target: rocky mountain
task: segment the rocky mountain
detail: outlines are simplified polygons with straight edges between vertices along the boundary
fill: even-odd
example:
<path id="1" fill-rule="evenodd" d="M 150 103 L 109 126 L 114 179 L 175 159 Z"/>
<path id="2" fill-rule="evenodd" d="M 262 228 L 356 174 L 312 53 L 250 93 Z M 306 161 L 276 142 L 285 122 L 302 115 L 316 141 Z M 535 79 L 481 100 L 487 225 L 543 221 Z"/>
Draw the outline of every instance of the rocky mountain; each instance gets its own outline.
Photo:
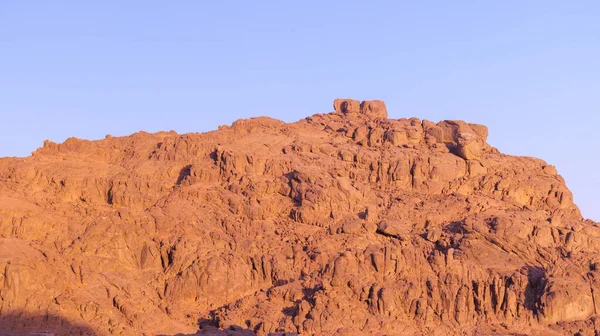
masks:
<path id="1" fill-rule="evenodd" d="M 337 99 L 332 113 L 318 114 L 290 124 L 266 117 L 240 120 L 211 132 L 179 135 L 173 132 L 144 133 L 93 141 L 71 138 L 60 144 L 47 141 L 28 158 L 0 158 L 0 331 L 89 335 L 170 335 L 181 333 L 208 335 L 279 335 L 297 333 L 304 335 L 599 335 L 597 312 L 600 308 L 600 231 L 597 223 L 583 219 L 557 169 L 539 159 L 504 155 L 487 143 L 487 127 L 460 121 L 432 122 L 415 118 L 389 119 L 384 102 Z"/>

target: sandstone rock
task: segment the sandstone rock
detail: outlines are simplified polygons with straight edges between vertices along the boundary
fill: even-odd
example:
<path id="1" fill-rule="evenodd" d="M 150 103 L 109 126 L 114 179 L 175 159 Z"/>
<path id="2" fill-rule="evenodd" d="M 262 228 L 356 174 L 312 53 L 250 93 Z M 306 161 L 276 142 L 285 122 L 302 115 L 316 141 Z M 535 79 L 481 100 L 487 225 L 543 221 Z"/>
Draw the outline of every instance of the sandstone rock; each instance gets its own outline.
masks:
<path id="1" fill-rule="evenodd" d="M 487 141 L 488 134 L 488 130 L 487 126 L 484 125 L 476 124 L 469 123 L 468 125 L 484 142 Z"/>
<path id="2" fill-rule="evenodd" d="M 487 144 L 486 142 L 488 134 L 487 126 L 475 124 L 468 124 L 462 121 L 442 121 L 436 126 L 440 127 L 442 135 L 442 141 L 452 147 L 455 153 L 466 160 L 480 160 L 482 156 Z"/>
<path id="3" fill-rule="evenodd" d="M 550 279 L 545 288 L 546 291 L 541 298 L 541 312 L 544 322 L 550 324 L 568 321 L 585 320 L 595 313 L 594 309 L 593 294 L 589 289 L 589 285 L 580 280 L 571 278 L 572 279 Z"/>
<path id="4" fill-rule="evenodd" d="M 426 239 L 431 242 L 436 242 L 441 238 L 442 232 L 440 229 L 436 228 L 431 228 L 433 229 L 428 230 L 426 235 Z"/>
<path id="5" fill-rule="evenodd" d="M 380 233 L 391 236 L 398 236 L 409 233 L 411 228 L 411 225 L 403 221 L 399 220 L 383 220 L 378 225 L 378 232 L 382 232 Z"/>
<path id="6" fill-rule="evenodd" d="M 456 151 L 458 155 L 467 160 L 480 160 L 483 153 L 484 143 L 481 138 L 478 137 L 471 133 L 459 133 L 457 140 L 457 146 Z"/>
<path id="7" fill-rule="evenodd" d="M 334 109 L 338 114 L 342 114 L 352 116 L 356 116 L 360 115 L 364 117 L 372 120 L 377 119 L 387 119 L 387 110 L 384 102 L 379 100 L 368 100 L 361 102 L 357 100 L 347 99 L 334 99 Z"/>
<path id="8" fill-rule="evenodd" d="M 0 333 L 8 328 L 12 334 L 46 331 L 61 335 L 172 335 L 176 333 L 206 335 L 264 335 L 285 333 L 311 335 L 564 335 L 600 333 L 597 316 L 600 288 L 600 229 L 597 223 L 582 219 L 573 197 L 555 168 L 538 159 L 503 155 L 487 144 L 487 127 L 460 121 L 432 122 L 415 118 L 389 119 L 382 101 L 335 100 L 335 113 L 318 114 L 290 124 L 265 117 L 240 120 L 211 132 L 179 135 L 173 132 L 145 133 L 89 141 L 72 138 L 60 144 L 48 141 L 29 158 L 0 158 Z"/>
<path id="9" fill-rule="evenodd" d="M 361 105 L 360 101 L 356 100 L 348 99 L 335 99 L 334 102 L 334 110 L 339 113 L 346 114 L 357 114 L 361 112 Z"/>
<path id="10" fill-rule="evenodd" d="M 444 141 L 444 134 L 443 129 L 439 126 L 430 121 L 424 120 L 423 123 L 423 129 L 426 134 L 430 136 L 434 139 L 436 143 L 439 143 Z"/>
<path id="11" fill-rule="evenodd" d="M 362 220 L 354 220 L 344 223 L 342 227 L 342 231 L 345 233 L 356 233 L 361 231 L 363 227 L 363 225 Z"/>
<path id="12" fill-rule="evenodd" d="M 410 143 L 407 132 L 404 130 L 390 129 L 386 134 L 386 140 L 390 142 L 392 145 L 397 146 L 401 146 Z"/>
<path id="13" fill-rule="evenodd" d="M 379 100 L 365 100 L 360 105 L 360 112 L 365 115 L 372 119 L 387 119 L 387 110 L 384 102 Z"/>

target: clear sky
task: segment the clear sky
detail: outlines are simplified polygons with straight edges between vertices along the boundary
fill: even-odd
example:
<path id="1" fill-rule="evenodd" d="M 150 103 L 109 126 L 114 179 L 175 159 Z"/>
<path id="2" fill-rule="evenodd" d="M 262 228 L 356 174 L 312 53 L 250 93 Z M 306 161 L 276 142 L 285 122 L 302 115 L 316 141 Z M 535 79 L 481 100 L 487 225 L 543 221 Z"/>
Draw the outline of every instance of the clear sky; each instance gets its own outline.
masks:
<path id="1" fill-rule="evenodd" d="M 100 140 L 106 134 L 125 135 L 138 131 L 174 130 L 181 133 L 211 130 L 240 118 L 265 115 L 291 122 L 315 113 L 331 111 L 334 97 L 385 100 L 391 118 L 415 116 L 429 120 L 458 119 L 485 124 L 490 128 L 489 142 L 505 153 L 539 157 L 554 165 L 565 178 L 585 216 L 600 221 L 600 137 L 596 136 L 600 125 L 600 1 L 288 1 L 116 1 L 0 0 L 0 156 L 27 156 L 47 139 L 60 142 L 71 136 Z"/>

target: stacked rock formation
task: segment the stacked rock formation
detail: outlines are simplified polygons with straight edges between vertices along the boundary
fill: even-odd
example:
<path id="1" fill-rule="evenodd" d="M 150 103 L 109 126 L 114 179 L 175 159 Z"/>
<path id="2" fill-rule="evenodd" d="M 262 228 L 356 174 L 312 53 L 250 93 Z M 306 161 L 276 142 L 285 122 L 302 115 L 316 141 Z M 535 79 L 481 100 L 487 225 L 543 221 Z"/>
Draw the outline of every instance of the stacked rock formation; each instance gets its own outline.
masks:
<path id="1" fill-rule="evenodd" d="M 596 316 L 600 305 L 600 230 L 595 222 L 583 220 L 568 188 L 553 166 L 534 158 L 503 155 L 487 143 L 487 127 L 460 121 L 433 122 L 416 119 L 389 119 L 383 101 L 335 100 L 333 111 L 288 124 L 266 117 L 238 121 L 204 134 L 144 133 L 93 141 L 70 138 L 60 145 L 49 141 L 27 158 L 0 158 L 0 331 L 111 335 L 145 335 L 187 333 L 237 335 L 297 333 L 304 335 L 563 335 L 567 334 L 594 335 L 600 332 Z"/>

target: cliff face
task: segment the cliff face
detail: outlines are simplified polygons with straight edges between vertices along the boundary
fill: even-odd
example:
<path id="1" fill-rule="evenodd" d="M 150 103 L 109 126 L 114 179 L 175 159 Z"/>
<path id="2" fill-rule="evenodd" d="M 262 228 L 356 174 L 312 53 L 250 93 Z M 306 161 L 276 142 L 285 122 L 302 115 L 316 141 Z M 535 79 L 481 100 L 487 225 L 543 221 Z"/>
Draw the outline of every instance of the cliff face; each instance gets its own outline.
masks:
<path id="1" fill-rule="evenodd" d="M 593 335 L 600 331 L 595 318 L 600 304 L 600 230 L 595 222 L 583 220 L 556 168 L 538 159 L 504 155 L 486 143 L 487 127 L 460 121 L 429 122 L 416 119 L 389 120 L 383 101 L 335 100 L 333 113 L 315 115 L 291 124 L 264 117 L 238 121 L 205 134 L 141 133 L 94 142 L 70 138 L 62 144 L 47 142 L 29 158 L 0 158 L 0 330 L 61 332 L 106 335 L 170 334 L 237 325 L 245 329 L 227 333 L 263 335 L 279 331 L 329 335 L 397 334 L 402 335 L 540 334 L 570 334 Z"/>

